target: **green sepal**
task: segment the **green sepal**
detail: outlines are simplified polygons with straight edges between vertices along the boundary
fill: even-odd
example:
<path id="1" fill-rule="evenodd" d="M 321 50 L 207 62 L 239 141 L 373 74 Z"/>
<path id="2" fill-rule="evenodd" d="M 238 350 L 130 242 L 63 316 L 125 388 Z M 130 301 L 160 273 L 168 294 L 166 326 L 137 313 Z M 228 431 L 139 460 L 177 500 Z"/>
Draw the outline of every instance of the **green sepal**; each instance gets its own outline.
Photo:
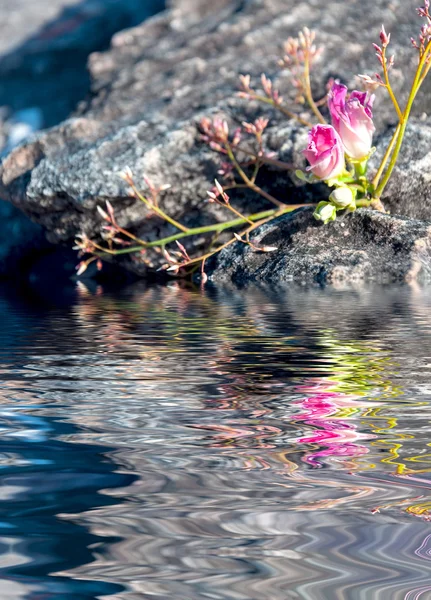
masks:
<path id="1" fill-rule="evenodd" d="M 314 211 L 313 215 L 315 219 L 321 221 L 325 224 L 336 219 L 337 211 L 336 207 L 330 202 L 325 201 L 321 201 L 316 207 L 315 211 Z"/>

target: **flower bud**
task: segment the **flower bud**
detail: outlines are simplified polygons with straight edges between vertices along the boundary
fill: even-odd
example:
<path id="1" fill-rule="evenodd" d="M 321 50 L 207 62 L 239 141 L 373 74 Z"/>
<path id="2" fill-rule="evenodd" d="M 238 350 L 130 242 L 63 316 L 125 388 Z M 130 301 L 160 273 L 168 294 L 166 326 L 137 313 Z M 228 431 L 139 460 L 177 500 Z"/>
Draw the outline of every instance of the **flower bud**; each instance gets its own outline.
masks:
<path id="1" fill-rule="evenodd" d="M 333 204 L 328 202 L 322 201 L 317 206 L 313 215 L 316 220 L 320 220 L 325 224 L 336 219 L 336 208 Z"/>
<path id="2" fill-rule="evenodd" d="M 302 152 L 310 164 L 307 170 L 311 171 L 318 179 L 327 180 L 336 178 L 344 172 L 345 168 L 344 149 L 341 141 L 335 129 L 330 125 L 319 124 L 313 127 L 308 135 L 308 144 L 307 149 Z"/>
<path id="3" fill-rule="evenodd" d="M 354 195 L 350 187 L 339 187 L 332 191 L 329 198 L 332 203 L 339 209 L 343 209 L 353 205 L 354 203 Z"/>
<path id="4" fill-rule="evenodd" d="M 332 119 L 333 125 L 340 137 L 344 146 L 346 154 L 352 159 L 357 160 L 362 160 L 368 156 L 372 147 L 372 139 L 375 129 L 372 118 L 372 107 L 374 96 L 370 96 L 365 92 L 353 91 L 347 100 L 347 87 L 336 82 L 332 86 L 328 99 L 328 104 Z"/>
<path id="5" fill-rule="evenodd" d="M 380 33 L 380 38 L 383 48 L 387 47 L 390 41 L 391 34 L 388 34 L 386 33 L 384 25 L 382 25 Z"/>

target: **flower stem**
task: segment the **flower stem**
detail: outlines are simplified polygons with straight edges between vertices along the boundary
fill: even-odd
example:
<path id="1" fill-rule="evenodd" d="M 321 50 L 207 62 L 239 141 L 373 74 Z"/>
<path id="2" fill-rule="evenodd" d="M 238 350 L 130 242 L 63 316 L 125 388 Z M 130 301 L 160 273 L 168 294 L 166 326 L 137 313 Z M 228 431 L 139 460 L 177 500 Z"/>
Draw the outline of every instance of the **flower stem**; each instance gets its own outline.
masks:
<path id="1" fill-rule="evenodd" d="M 239 218 L 244 220 L 244 222 L 249 222 L 247 223 L 252 224 L 252 221 L 246 216 L 241 213 L 237 210 L 228 202 L 224 203 L 225 202 L 219 202 L 219 205 L 226 208 L 234 214 Z"/>
<path id="2" fill-rule="evenodd" d="M 122 234 L 142 246 L 145 246 L 145 242 L 125 229 L 121 227 L 115 222 L 114 226 L 117 232 Z"/>
<path id="3" fill-rule="evenodd" d="M 235 167 L 238 173 L 249 188 L 259 194 L 272 203 L 277 206 L 281 208 L 287 206 L 278 200 L 261 188 L 248 177 L 237 160 L 231 147 L 227 142 L 225 147 L 229 158 Z"/>
<path id="4" fill-rule="evenodd" d="M 382 53 L 382 64 L 385 82 L 385 86 L 391 99 L 393 103 L 398 116 L 400 122 L 403 122 L 404 117 L 394 93 L 389 79 L 389 74 L 387 65 L 386 52 L 386 46 L 384 46 Z"/>
<path id="5" fill-rule="evenodd" d="M 157 240 L 150 242 L 141 242 L 141 246 L 131 246 L 126 248 L 113 250 L 96 245 L 95 246 L 107 255 L 120 255 L 136 253 L 148 248 L 160 247 L 184 238 L 212 232 L 220 233 L 225 230 L 237 227 L 245 224 L 249 221 L 253 222 L 262 220 L 275 215 L 278 209 L 272 209 L 264 211 L 248 216 L 247 219 L 243 218 L 238 218 L 233 220 L 195 228 L 191 228 L 184 232 L 179 233 Z M 291 210 L 305 205 L 294 205 L 287 207 Z"/>
<path id="6" fill-rule="evenodd" d="M 225 230 L 237 227 L 247 223 L 246 217 L 242 217 L 233 220 L 195 228 L 188 229 L 187 232 L 180 233 L 151 242 L 148 242 L 146 246 L 148 248 L 166 245 L 177 240 L 196 235 L 214 232 L 218 232 L 219 233 Z M 260 212 L 247 217 L 248 220 L 254 222 L 274 216 L 278 209 L 271 209 L 269 210 Z"/>
<path id="7" fill-rule="evenodd" d="M 396 142 L 389 166 L 383 178 L 374 193 L 374 198 L 379 199 L 381 196 L 391 176 L 397 160 L 401 147 L 407 124 L 416 95 L 423 81 L 423 77 L 428 73 L 429 69 L 427 62 L 431 49 L 431 41 L 429 41 L 419 63 L 415 77 L 403 116 Z M 423 71 L 425 67 L 425 73 Z"/>
<path id="8" fill-rule="evenodd" d="M 358 208 L 363 207 L 368 207 L 371 205 L 372 201 L 367 199 L 359 199 L 361 200 L 356 200 L 356 205 Z"/>
<path id="9" fill-rule="evenodd" d="M 257 158 L 256 161 L 251 179 L 250 179 L 253 184 L 255 184 L 255 182 L 259 173 L 261 165 L 261 161 L 260 158 Z"/>
<path id="10" fill-rule="evenodd" d="M 225 230 L 235 228 L 252 222 L 249 228 L 243 232 L 243 235 L 247 234 L 254 228 L 270 219 L 303 207 L 310 206 L 309 204 L 301 204 L 297 205 L 291 205 L 276 209 L 272 209 L 253 214 L 247 217 L 248 221 L 244 218 L 238 218 L 230 221 L 189 229 L 185 232 L 178 233 L 155 241 L 145 243 L 145 248 L 163 247 L 170 243 L 195 235 L 199 235 L 212 232 L 219 234 Z M 94 254 L 98 257 L 114 256 L 138 253 L 143 251 L 143 246 L 136 246 L 112 250 L 114 249 L 104 248 L 96 244 L 95 245 L 100 251 Z M 207 257 L 219 251 L 220 247 L 204 255 Z M 196 259 L 191 259 L 193 263 L 198 262 L 205 257 L 199 257 Z M 233 238 L 233 242 L 237 238 Z"/>
<path id="11" fill-rule="evenodd" d="M 263 163 L 277 167 L 284 170 L 294 170 L 296 166 L 292 163 L 286 163 L 286 162 L 264 156 L 262 156 L 260 160 Z"/>
<path id="12" fill-rule="evenodd" d="M 395 144 L 401 128 L 401 123 L 398 123 L 394 133 L 385 153 L 378 170 L 372 182 L 373 188 L 376 189 L 379 183 L 381 177 L 383 173 L 384 169 L 391 154 Z"/>
<path id="13" fill-rule="evenodd" d="M 251 98 L 270 105 L 274 108 L 280 111 L 283 115 L 288 117 L 289 119 L 293 119 L 297 121 L 301 124 L 307 127 L 311 127 L 314 125 L 306 119 L 304 119 L 297 114 L 290 111 L 280 104 L 277 104 L 273 99 L 263 96 L 256 94 L 252 94 Z"/>
<path id="14" fill-rule="evenodd" d="M 175 220 L 168 215 L 161 209 L 142 195 L 138 190 L 135 185 L 131 180 L 129 183 L 137 198 L 143 202 L 148 208 L 157 214 L 163 219 L 168 222 L 176 228 L 183 232 L 187 232 L 189 230 L 180 223 Z"/>
<path id="15" fill-rule="evenodd" d="M 262 219 L 257 222 L 252 224 L 245 230 L 239 234 L 241 237 L 245 236 L 248 238 L 249 234 L 254 230 L 272 218 L 280 216 L 295 209 L 299 207 L 299 206 L 294 207 L 290 206 L 277 210 L 273 211 L 273 215 Z M 202 261 L 206 261 L 210 257 L 219 252 L 233 243 L 237 241 L 237 237 L 233 237 L 232 239 L 208 253 L 202 256 L 197 257 L 181 265 L 182 268 L 198 263 Z M 304 206 L 306 205 L 299 205 Z"/>
<path id="16" fill-rule="evenodd" d="M 415 96 L 419 90 L 423 82 L 427 76 L 431 68 L 431 61 L 430 61 L 427 66 L 423 74 L 420 79 Z"/>
<path id="17" fill-rule="evenodd" d="M 326 124 L 326 120 L 321 113 L 315 102 L 313 98 L 311 89 L 310 72 L 310 62 L 309 51 L 305 52 L 304 69 L 303 77 L 304 87 L 304 94 L 307 101 L 311 109 L 321 124 Z"/>

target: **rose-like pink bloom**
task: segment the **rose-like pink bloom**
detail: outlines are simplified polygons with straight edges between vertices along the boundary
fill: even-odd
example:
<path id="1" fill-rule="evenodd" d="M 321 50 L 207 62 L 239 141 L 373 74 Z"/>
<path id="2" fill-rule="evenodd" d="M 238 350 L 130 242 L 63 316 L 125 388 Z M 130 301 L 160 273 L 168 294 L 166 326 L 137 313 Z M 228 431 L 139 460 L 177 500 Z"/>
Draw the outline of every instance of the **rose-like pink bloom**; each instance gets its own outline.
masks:
<path id="1" fill-rule="evenodd" d="M 311 171 L 317 178 L 324 180 L 335 178 L 342 174 L 345 169 L 344 149 L 340 138 L 335 129 L 330 125 L 319 124 L 315 126 L 309 131 L 307 149 L 302 152 L 311 165 L 306 169 Z"/>
<path id="2" fill-rule="evenodd" d="M 372 145 L 372 139 L 375 129 L 372 118 L 372 107 L 374 99 L 374 95 L 370 96 L 365 92 L 353 91 L 347 99 L 347 87 L 339 83 L 335 82 L 330 91 L 328 99 L 328 104 L 332 119 L 333 125 L 340 137 L 344 146 L 346 154 L 351 158 L 357 160 L 361 160 L 365 158 L 369 155 Z"/>

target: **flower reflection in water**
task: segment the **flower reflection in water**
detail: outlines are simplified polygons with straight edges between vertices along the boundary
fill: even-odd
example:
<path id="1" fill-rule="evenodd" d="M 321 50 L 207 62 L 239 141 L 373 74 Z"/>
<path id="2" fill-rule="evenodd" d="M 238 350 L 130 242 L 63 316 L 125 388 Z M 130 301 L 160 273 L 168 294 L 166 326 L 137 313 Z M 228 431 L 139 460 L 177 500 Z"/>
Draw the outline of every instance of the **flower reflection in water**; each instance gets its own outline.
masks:
<path id="1" fill-rule="evenodd" d="M 357 442 L 361 440 L 369 439 L 374 436 L 359 433 L 355 424 L 343 420 L 342 416 L 349 413 L 354 415 L 361 411 L 356 398 L 333 390 L 337 385 L 329 381 L 307 386 L 300 386 L 300 391 L 315 392 L 304 400 L 296 402 L 303 412 L 294 416 L 294 422 L 301 423 L 313 429 L 310 434 L 298 437 L 294 442 L 302 444 L 315 444 L 323 449 L 305 453 L 303 460 L 316 467 L 321 466 L 319 459 L 327 457 L 357 457 L 369 453 L 367 447 Z"/>
<path id="2" fill-rule="evenodd" d="M 277 296 L 275 301 L 259 289 L 243 294 L 230 290 L 222 300 L 204 291 L 176 283 L 168 287 L 137 287 L 135 294 L 123 300 L 102 294 L 93 295 L 82 289 L 76 317 L 87 337 L 103 340 L 108 352 L 127 359 L 123 367 L 125 377 L 140 380 L 145 372 L 143 391 L 150 380 L 158 383 L 151 390 L 152 397 L 178 396 L 167 387 L 185 379 L 190 391 L 186 398 L 199 408 L 184 425 L 192 434 L 192 447 L 220 451 L 219 460 L 239 460 L 244 469 L 271 469 L 275 486 L 279 476 L 292 478 L 316 486 L 319 471 L 323 475 L 329 469 L 362 479 L 362 492 L 367 495 L 379 476 L 391 478 L 390 485 L 413 481 L 415 475 L 430 472 L 426 432 L 427 426 L 421 415 L 429 405 L 416 394 L 411 397 L 397 373 L 400 358 L 407 360 L 405 352 L 394 352 L 379 331 L 356 337 L 352 326 L 346 329 L 346 323 L 354 323 L 360 313 L 369 314 L 369 305 L 343 304 L 343 310 L 353 310 L 351 317 L 344 316 L 338 325 L 336 317 L 322 327 L 320 314 L 330 315 L 331 294 L 318 295 L 305 291 L 291 290 L 294 300 Z M 394 491 L 394 498 L 385 497 L 379 508 L 391 507 L 427 519 L 431 507 L 421 502 L 406 504 L 406 496 Z M 402 325 L 396 322 L 387 325 L 394 328 L 394 337 L 404 335 Z M 325 488 L 333 486 L 327 479 L 320 479 L 318 484 Z M 416 430 L 411 427 L 413 412 L 420 425 Z M 345 490 L 358 489 L 356 478 Z M 409 498 L 416 501 L 421 489 Z M 366 293 L 356 301 L 367 302 Z M 373 512 L 377 503 L 366 508 Z M 423 478 L 415 487 L 423 487 Z M 413 314 L 422 316 L 415 307 Z M 343 487 L 339 480 L 334 486 Z"/>

